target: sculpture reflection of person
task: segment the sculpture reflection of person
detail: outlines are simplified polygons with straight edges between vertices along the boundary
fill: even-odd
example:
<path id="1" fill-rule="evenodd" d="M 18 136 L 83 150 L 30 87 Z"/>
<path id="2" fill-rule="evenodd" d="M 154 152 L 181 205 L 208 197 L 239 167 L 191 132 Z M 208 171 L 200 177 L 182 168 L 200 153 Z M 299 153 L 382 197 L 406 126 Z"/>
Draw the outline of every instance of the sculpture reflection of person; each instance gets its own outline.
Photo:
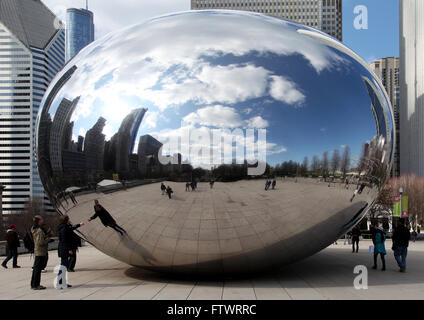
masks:
<path id="1" fill-rule="evenodd" d="M 128 233 L 123 229 L 123 228 L 118 225 L 114 219 L 110 214 L 103 206 L 99 204 L 98 200 L 94 200 L 95 204 L 94 207 L 95 213 L 93 216 L 89 218 L 89 222 L 99 217 L 102 223 L 105 227 L 109 227 L 121 234 L 121 236 Z"/>

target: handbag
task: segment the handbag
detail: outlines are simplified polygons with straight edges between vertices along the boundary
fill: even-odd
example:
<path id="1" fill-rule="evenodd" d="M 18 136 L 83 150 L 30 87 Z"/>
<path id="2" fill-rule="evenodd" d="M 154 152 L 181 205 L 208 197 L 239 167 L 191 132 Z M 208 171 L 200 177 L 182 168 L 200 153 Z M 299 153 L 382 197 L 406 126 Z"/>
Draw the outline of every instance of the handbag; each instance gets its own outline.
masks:
<path id="1" fill-rule="evenodd" d="M 369 251 L 370 253 L 374 253 L 374 245 L 370 245 L 369 247 Z"/>

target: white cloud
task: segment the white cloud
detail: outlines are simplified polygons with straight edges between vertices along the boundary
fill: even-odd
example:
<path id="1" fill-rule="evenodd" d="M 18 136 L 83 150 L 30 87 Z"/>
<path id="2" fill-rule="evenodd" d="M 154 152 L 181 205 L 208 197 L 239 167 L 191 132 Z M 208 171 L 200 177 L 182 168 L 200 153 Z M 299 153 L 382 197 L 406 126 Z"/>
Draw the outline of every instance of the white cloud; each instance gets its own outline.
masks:
<path id="1" fill-rule="evenodd" d="M 221 128 L 234 128 L 242 126 L 243 124 L 242 118 L 240 116 L 234 108 L 227 107 L 219 105 L 199 109 L 195 112 L 191 113 L 182 119 L 187 123 L 194 125 L 196 124 L 204 126 L 211 126 Z"/>
<path id="2" fill-rule="evenodd" d="M 249 128 L 261 129 L 265 128 L 269 126 L 269 122 L 261 117 L 259 116 L 255 117 L 254 117 L 246 121 Z"/>
<path id="3" fill-rule="evenodd" d="M 289 104 L 293 104 L 298 105 L 305 101 L 305 96 L 297 87 L 295 83 L 281 76 L 271 76 L 272 80 L 270 91 L 271 96 L 275 99 L 283 102 Z"/>

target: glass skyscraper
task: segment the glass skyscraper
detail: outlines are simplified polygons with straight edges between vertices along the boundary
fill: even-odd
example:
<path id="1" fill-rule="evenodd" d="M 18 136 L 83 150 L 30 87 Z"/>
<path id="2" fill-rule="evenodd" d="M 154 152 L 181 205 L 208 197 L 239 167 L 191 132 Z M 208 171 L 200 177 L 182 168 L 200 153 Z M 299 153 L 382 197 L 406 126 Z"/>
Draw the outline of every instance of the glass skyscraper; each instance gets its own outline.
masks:
<path id="1" fill-rule="evenodd" d="M 68 61 L 74 57 L 77 53 L 89 44 L 94 41 L 94 16 L 92 12 L 86 9 L 81 9 L 71 8 L 67 10 L 67 17 L 66 40 L 66 61 Z"/>
<path id="2" fill-rule="evenodd" d="M 0 152 L 0 184 L 6 187 L 3 193 L 3 214 L 20 213 L 30 199 L 42 201 L 48 211 L 53 210 L 44 194 L 44 189 L 39 177 L 34 151 L 35 147 L 34 136 L 38 111 L 44 94 L 51 81 L 64 65 L 65 61 L 65 31 L 55 27 L 58 18 L 39 0 L 0 0 Z"/>

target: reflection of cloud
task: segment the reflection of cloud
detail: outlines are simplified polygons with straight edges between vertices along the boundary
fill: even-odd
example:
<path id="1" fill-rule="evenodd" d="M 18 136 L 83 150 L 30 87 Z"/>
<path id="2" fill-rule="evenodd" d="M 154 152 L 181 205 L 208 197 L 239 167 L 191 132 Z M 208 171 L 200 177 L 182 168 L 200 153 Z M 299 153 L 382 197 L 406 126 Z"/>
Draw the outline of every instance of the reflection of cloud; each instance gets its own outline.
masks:
<path id="1" fill-rule="evenodd" d="M 227 107 L 219 105 L 215 105 L 217 106 L 206 107 L 198 110 L 190 114 L 183 118 L 186 123 L 194 125 L 197 124 L 204 126 L 210 126 L 222 128 L 231 128 L 240 127 L 242 124 L 242 120 L 240 116 L 234 108 Z"/>
<path id="2" fill-rule="evenodd" d="M 344 145 L 339 146 L 343 149 L 344 149 L 348 146 Z"/>
<path id="3" fill-rule="evenodd" d="M 225 128 L 241 128 L 245 127 L 259 129 L 265 128 L 269 125 L 268 121 L 259 116 L 251 118 L 252 119 L 242 120 L 242 118 L 235 108 L 227 107 L 219 105 L 215 105 L 199 109 L 183 118 L 184 122 L 191 125 L 197 125 L 210 127 Z"/>
<path id="4" fill-rule="evenodd" d="M 247 108 L 243 110 L 243 114 L 244 113 L 248 115 L 254 110 L 251 108 Z"/>
<path id="5" fill-rule="evenodd" d="M 158 120 L 159 120 L 159 112 L 154 112 L 148 111 L 142 123 L 142 128 L 145 129 L 151 129 L 156 128 Z"/>
<path id="6" fill-rule="evenodd" d="M 86 132 L 88 132 L 83 128 L 81 127 L 79 130 L 79 131 L 78 135 L 84 137 L 86 136 Z"/>
<path id="7" fill-rule="evenodd" d="M 304 94 L 299 91 L 295 83 L 281 76 L 271 76 L 272 80 L 270 92 L 271 96 L 275 99 L 284 102 L 288 104 L 298 104 L 302 103 L 305 99 Z"/>
<path id="8" fill-rule="evenodd" d="M 287 152 L 287 148 L 282 146 L 278 146 L 277 144 L 273 143 L 267 143 L 267 153 L 268 157 L 270 155 L 278 154 L 282 153 Z"/>
<path id="9" fill-rule="evenodd" d="M 259 116 L 258 116 L 245 121 L 247 122 L 247 126 L 250 128 L 262 129 L 268 127 L 269 125 L 268 121 Z"/>
<path id="10" fill-rule="evenodd" d="M 320 128 L 321 133 L 322 132 L 326 132 L 327 130 L 327 128 L 323 127 L 324 128 Z"/>

